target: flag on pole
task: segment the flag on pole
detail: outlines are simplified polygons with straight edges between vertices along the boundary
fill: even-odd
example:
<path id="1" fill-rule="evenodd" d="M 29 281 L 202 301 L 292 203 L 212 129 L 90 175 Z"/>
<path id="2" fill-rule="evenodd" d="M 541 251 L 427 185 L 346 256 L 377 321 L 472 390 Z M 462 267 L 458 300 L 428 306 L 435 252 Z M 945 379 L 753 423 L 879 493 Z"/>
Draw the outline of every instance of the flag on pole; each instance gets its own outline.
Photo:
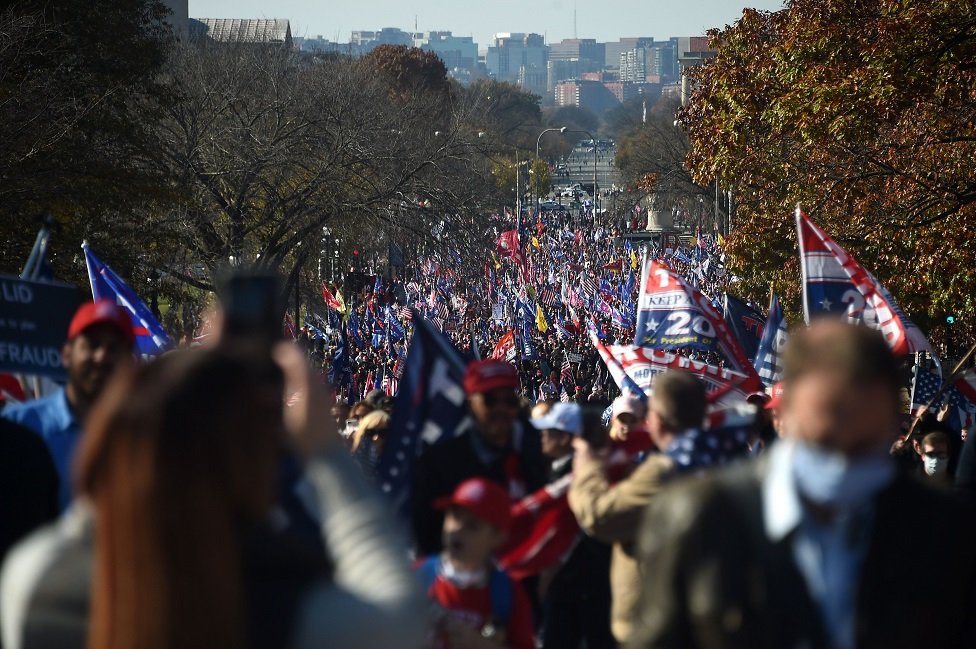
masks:
<path id="1" fill-rule="evenodd" d="M 173 347 L 173 342 L 150 310 L 127 284 L 109 267 L 96 257 L 86 242 L 81 245 L 84 251 L 93 298 L 97 300 L 107 299 L 115 302 L 128 312 L 133 328 L 137 351 L 142 355 L 152 356 L 157 355 Z"/>
<path id="2" fill-rule="evenodd" d="M 391 498 L 396 509 L 404 516 L 409 516 L 410 490 L 414 463 L 425 448 L 447 441 L 467 416 L 467 411 L 463 381 L 466 365 L 462 356 L 447 338 L 433 328 L 418 312 L 413 317 L 415 332 L 410 344 L 394 406 L 393 417 L 377 471 L 377 482 L 381 490 Z"/>
<path id="3" fill-rule="evenodd" d="M 870 272 L 865 269 L 797 206 L 795 215 L 801 262 L 804 313 L 806 322 L 819 315 L 832 314 L 845 317 L 848 322 L 861 323 L 881 331 L 895 354 L 901 356 L 920 351 L 931 351 L 931 347 L 921 330 L 907 318 L 890 294 Z"/>
<path id="4" fill-rule="evenodd" d="M 536 311 L 536 325 L 538 330 L 542 333 L 548 332 L 548 324 L 543 311 L 541 304 L 537 304 Z"/>
<path id="5" fill-rule="evenodd" d="M 773 294 L 770 305 L 765 327 L 755 356 L 754 365 L 761 379 L 767 387 L 771 387 L 780 380 L 782 374 L 781 355 L 788 336 L 788 326 L 777 295 Z"/>
<path id="6" fill-rule="evenodd" d="M 752 378 L 757 385 L 762 385 L 751 361 L 730 331 L 721 314 L 707 297 L 665 265 L 645 257 L 639 288 L 638 315 L 634 343 L 638 347 L 650 347 L 656 349 L 673 349 L 688 347 L 709 351 L 717 349 L 722 352 L 734 370 Z"/>
<path id="7" fill-rule="evenodd" d="M 325 304 L 329 307 L 341 313 L 343 310 L 343 306 L 333 294 L 324 282 L 322 285 L 322 293 Z"/>
<path id="8" fill-rule="evenodd" d="M 339 340 L 329 373 L 329 380 L 333 387 L 338 389 L 351 384 L 352 374 L 348 345 L 347 327 L 344 323 L 341 327 Z"/>
<path id="9" fill-rule="evenodd" d="M 725 292 L 723 299 L 723 318 L 741 345 L 748 358 L 755 358 L 758 350 L 760 340 L 762 336 L 766 319 L 763 315 L 743 301 Z"/>

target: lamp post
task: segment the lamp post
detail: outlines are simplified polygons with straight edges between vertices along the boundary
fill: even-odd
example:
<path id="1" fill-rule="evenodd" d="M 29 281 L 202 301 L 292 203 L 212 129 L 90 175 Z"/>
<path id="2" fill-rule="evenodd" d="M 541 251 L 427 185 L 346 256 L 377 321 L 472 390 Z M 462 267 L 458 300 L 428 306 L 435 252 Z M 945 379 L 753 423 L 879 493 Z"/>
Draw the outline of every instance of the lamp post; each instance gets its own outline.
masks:
<path id="1" fill-rule="evenodd" d="M 593 135 L 585 129 L 581 129 L 579 130 L 569 131 L 571 132 L 582 133 L 588 135 L 593 146 L 594 161 L 593 172 L 593 191 L 592 195 L 593 203 L 593 211 L 594 223 L 596 219 L 597 184 L 597 142 Z"/>
<path id="2" fill-rule="evenodd" d="M 549 132 L 554 132 L 565 133 L 568 127 L 564 127 L 552 128 L 548 128 L 542 131 L 538 136 L 537 141 L 535 155 L 536 160 L 538 160 L 540 156 L 540 148 L 541 140 L 544 135 Z M 538 202 L 536 199 L 536 207 L 538 206 Z"/>

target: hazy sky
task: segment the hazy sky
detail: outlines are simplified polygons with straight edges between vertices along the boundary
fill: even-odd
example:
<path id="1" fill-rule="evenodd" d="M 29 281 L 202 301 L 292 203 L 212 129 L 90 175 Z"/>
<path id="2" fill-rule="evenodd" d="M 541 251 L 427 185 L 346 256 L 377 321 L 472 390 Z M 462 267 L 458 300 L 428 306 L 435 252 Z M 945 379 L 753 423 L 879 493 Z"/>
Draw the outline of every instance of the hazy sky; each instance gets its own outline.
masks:
<path id="1" fill-rule="evenodd" d="M 574 0 L 209 0 L 189 0 L 189 16 L 194 17 L 235 18 L 290 18 L 293 35 L 313 37 L 319 35 L 333 41 L 348 42 L 351 31 L 396 27 L 411 31 L 415 23 L 420 31 L 449 30 L 456 35 L 473 36 L 483 50 L 496 32 L 534 32 L 546 35 L 548 42 L 574 37 Z M 619 37 L 644 36 L 662 38 L 703 34 L 710 27 L 720 27 L 735 21 L 744 6 L 775 10 L 782 6 L 782 0 L 577 0 L 577 33 L 580 38 L 595 38 L 599 41 L 616 41 Z"/>

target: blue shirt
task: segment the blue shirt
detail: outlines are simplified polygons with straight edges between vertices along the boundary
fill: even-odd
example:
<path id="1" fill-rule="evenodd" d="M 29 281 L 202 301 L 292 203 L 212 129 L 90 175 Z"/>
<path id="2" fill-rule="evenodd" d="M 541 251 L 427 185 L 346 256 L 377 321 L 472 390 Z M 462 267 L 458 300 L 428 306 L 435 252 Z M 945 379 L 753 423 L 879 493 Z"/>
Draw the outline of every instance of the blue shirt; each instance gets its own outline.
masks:
<path id="1" fill-rule="evenodd" d="M 859 507 L 840 509 L 829 524 L 814 520 L 801 500 L 791 473 L 792 442 L 782 439 L 768 450 L 768 469 L 762 485 L 763 512 L 766 536 L 775 543 L 791 535 L 789 540 L 795 562 L 807 586 L 809 594 L 820 610 L 825 632 L 832 645 L 842 649 L 853 648 L 855 643 L 855 615 L 861 570 L 868 545 L 873 511 L 872 503 L 868 502 Z"/>
<path id="2" fill-rule="evenodd" d="M 63 388 L 48 396 L 22 404 L 10 406 L 4 409 L 2 414 L 4 418 L 30 428 L 43 438 L 51 455 L 60 481 L 59 492 L 59 504 L 62 511 L 66 509 L 71 500 L 71 463 L 81 430 L 79 423 L 72 412 L 68 403 L 65 389 Z"/>

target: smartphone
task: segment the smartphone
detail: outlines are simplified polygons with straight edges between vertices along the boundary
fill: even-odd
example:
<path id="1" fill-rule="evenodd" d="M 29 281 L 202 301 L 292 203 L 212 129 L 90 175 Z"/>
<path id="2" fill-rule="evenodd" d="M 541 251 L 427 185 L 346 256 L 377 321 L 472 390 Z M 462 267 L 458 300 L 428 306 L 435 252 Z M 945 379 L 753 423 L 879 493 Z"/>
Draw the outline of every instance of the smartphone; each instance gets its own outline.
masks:
<path id="1" fill-rule="evenodd" d="M 249 347 L 265 347 L 269 350 L 274 343 L 282 339 L 282 328 L 284 309 L 281 277 L 271 272 L 237 270 L 224 277 L 218 289 L 218 293 L 223 309 L 223 329 L 221 339 L 222 345 L 233 345 L 244 344 Z"/>

